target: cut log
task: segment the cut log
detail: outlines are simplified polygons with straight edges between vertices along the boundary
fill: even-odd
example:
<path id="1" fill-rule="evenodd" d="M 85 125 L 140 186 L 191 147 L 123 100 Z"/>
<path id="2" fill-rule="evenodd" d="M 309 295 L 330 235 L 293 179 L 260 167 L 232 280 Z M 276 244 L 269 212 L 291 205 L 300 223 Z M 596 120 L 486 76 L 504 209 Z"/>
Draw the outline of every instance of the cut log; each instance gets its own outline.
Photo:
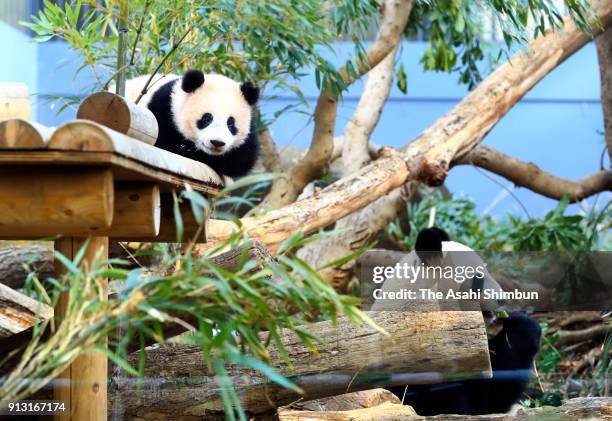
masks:
<path id="1" fill-rule="evenodd" d="M 161 214 L 160 195 L 159 187 L 155 184 L 149 183 L 117 183 L 115 187 L 115 204 L 113 221 L 112 225 L 108 231 L 108 235 L 114 238 L 145 237 L 154 237 L 159 235 Z"/>
<path id="2" fill-rule="evenodd" d="M 29 171 L 25 168 L 2 167 L 0 171 L 0 236 L 6 237 L 29 238 L 33 236 L 43 236 L 45 232 L 56 234 L 66 228 L 85 227 L 91 229 L 108 228 L 112 222 L 113 210 L 113 177 L 110 170 L 102 168 L 74 168 L 40 167 Z"/>
<path id="3" fill-rule="evenodd" d="M 309 401 L 302 401 L 294 403 L 280 410 L 322 411 L 345 411 L 354 409 L 375 407 L 382 404 L 387 403 L 401 404 L 401 400 L 391 392 L 385 389 L 380 388 L 365 390 Z"/>
<path id="4" fill-rule="evenodd" d="M 40 322 L 50 319 L 53 315 L 53 309 L 47 305 L 43 304 L 0 283 L 0 338 L 9 337 L 30 328 Z"/>
<path id="5" fill-rule="evenodd" d="M 328 321 L 313 324 L 307 331 L 322 340 L 317 353 L 313 353 L 293 334 L 287 331 L 281 336 L 294 366 L 287 367 L 277 350 L 272 347 L 270 364 L 286 376 L 290 376 L 304 391 L 303 399 L 313 399 L 380 386 L 431 383 L 463 378 L 485 378 L 490 376 L 490 365 L 484 323 L 480 312 L 419 313 L 415 312 L 378 312 L 368 314 L 380 326 L 388 331 L 389 337 L 369 327 L 356 327 L 344 318 L 339 319 L 336 328 Z M 185 415 L 200 416 L 223 411 L 223 404 L 214 378 L 204 362 L 199 347 L 188 345 L 165 346 L 147 350 L 144 376 L 151 381 L 145 381 L 140 394 L 136 389 L 137 379 L 118 377 L 113 378 L 112 398 L 125 409 L 127 418 L 178 417 Z M 262 413 L 298 400 L 301 396 L 292 391 L 267 382 L 259 373 L 237 367 L 227 367 L 234 379 L 244 408 L 253 413 Z M 138 364 L 139 355 L 130 356 L 130 364 Z"/>
<path id="6" fill-rule="evenodd" d="M 329 421 L 402 421 L 417 414 L 411 406 L 394 403 L 384 403 L 374 407 L 340 411 L 279 411 L 278 416 L 280 421 L 318 421 L 322 420 Z"/>
<path id="7" fill-rule="evenodd" d="M 27 120 L 31 118 L 30 102 L 28 88 L 25 83 L 8 83 L 0 83 L 0 120 L 15 118 L 19 118 Z"/>
<path id="8" fill-rule="evenodd" d="M 77 112 L 77 118 L 94 121 L 118 132 L 146 143 L 152 145 L 156 142 L 158 134 L 158 126 L 156 118 L 148 108 L 134 103 L 120 96 L 110 92 L 98 92 L 88 96 L 81 104 Z"/>
<path id="9" fill-rule="evenodd" d="M 223 181 L 216 172 L 206 165 L 201 163 L 136 140 L 94 122 L 86 120 L 75 120 L 60 126 L 54 133 L 48 144 L 48 149 L 67 151 L 94 152 L 98 153 L 107 152 L 117 154 L 145 164 L 154 168 L 156 172 L 168 172 L 208 184 L 210 186 L 223 186 Z M 182 180 L 182 184 L 186 184 L 187 180 Z"/>
<path id="10" fill-rule="evenodd" d="M 0 149 L 45 149 L 48 142 L 54 130 L 54 128 L 44 126 L 40 124 L 21 119 L 11 119 L 0 121 Z"/>
<path id="11" fill-rule="evenodd" d="M 38 273 L 39 279 L 44 279 L 54 274 L 53 259 L 53 249 L 51 243 L 38 243 L 34 244 L 10 244 L 0 248 L 0 283 L 12 288 L 21 288 L 28 274 L 26 270 L 26 266 Z"/>

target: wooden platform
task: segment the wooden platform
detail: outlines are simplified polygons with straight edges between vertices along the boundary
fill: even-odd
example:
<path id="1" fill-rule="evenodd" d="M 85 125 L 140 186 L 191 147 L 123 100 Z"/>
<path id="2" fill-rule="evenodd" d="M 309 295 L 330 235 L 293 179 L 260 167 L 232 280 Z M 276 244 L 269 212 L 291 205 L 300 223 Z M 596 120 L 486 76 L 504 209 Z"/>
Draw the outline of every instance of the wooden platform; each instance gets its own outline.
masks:
<path id="1" fill-rule="evenodd" d="M 174 225 L 172 193 L 189 187 L 209 197 L 219 192 L 223 185 L 223 179 L 209 167 L 203 164 L 134 139 L 88 120 L 74 120 L 54 129 L 19 119 L 0 121 L 0 239 L 24 239 L 48 237 L 58 235 L 82 237 L 92 235 L 108 237 L 118 240 L 134 240 L 168 242 L 177 241 Z M 185 239 L 196 231 L 194 219 L 186 205 L 183 217 L 185 225 Z M 200 239 L 205 242 L 205 233 Z"/>
<path id="2" fill-rule="evenodd" d="M 30 124 L 35 131 L 35 126 L 23 120 L 9 120 L 0 123 L 0 165 L 7 165 L 24 167 L 24 171 L 31 172 L 30 166 L 49 165 L 92 166 L 111 167 L 115 181 L 145 181 L 158 183 L 162 192 L 183 188 L 188 184 L 195 190 L 207 193 L 216 193 L 223 185 L 223 180 L 219 175 L 206 165 L 133 139 L 91 121 L 81 120 L 71 121 L 51 132 L 50 138 L 44 139 L 49 134 L 40 132 L 40 139 L 37 143 L 20 136 Z"/>

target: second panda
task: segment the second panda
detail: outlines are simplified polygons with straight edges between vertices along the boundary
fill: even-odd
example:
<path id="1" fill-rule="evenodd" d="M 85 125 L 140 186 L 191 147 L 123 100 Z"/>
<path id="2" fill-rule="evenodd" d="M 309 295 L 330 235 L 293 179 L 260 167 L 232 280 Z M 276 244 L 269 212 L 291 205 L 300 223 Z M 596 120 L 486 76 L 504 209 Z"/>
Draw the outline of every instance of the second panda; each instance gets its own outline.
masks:
<path id="1" fill-rule="evenodd" d="M 251 171 L 259 155 L 259 146 L 254 115 L 254 109 L 259 97 L 259 89 L 247 81 L 241 84 L 222 75 L 210 74 L 205 75 L 199 70 L 190 70 L 181 77 L 170 75 L 154 80 L 154 85 L 143 97 L 141 103 L 147 106 L 156 117 L 160 129 L 155 146 L 206 164 L 220 174 L 234 178 L 244 176 Z M 149 76 L 142 76 L 128 81 L 126 88 L 126 98 L 133 100 L 139 95 Z"/>

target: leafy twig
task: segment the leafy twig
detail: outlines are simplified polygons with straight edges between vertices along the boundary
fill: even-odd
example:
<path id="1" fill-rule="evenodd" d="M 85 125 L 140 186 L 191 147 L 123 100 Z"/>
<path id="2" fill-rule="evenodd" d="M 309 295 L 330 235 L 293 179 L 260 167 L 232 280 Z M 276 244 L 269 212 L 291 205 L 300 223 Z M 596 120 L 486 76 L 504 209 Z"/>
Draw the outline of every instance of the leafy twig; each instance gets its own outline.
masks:
<path id="1" fill-rule="evenodd" d="M 149 77 L 142 90 L 135 102 L 137 105 L 141 99 L 147 92 L 150 84 L 155 75 L 159 72 L 162 67 L 167 60 L 178 48 L 199 22 L 200 19 L 197 19 L 192 26 L 188 28 L 188 29 L 177 42 L 175 42 L 170 50 L 162 59 Z"/>

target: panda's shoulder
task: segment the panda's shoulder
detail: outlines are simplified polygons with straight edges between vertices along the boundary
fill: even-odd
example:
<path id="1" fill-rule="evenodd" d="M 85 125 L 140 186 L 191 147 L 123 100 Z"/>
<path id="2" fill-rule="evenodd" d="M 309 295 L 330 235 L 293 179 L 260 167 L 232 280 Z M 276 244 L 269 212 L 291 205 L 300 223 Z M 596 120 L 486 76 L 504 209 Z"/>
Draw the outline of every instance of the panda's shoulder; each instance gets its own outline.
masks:
<path id="1" fill-rule="evenodd" d="M 442 251 L 446 252 L 449 251 L 473 251 L 471 248 L 461 243 L 454 241 L 443 241 L 442 244 Z"/>

